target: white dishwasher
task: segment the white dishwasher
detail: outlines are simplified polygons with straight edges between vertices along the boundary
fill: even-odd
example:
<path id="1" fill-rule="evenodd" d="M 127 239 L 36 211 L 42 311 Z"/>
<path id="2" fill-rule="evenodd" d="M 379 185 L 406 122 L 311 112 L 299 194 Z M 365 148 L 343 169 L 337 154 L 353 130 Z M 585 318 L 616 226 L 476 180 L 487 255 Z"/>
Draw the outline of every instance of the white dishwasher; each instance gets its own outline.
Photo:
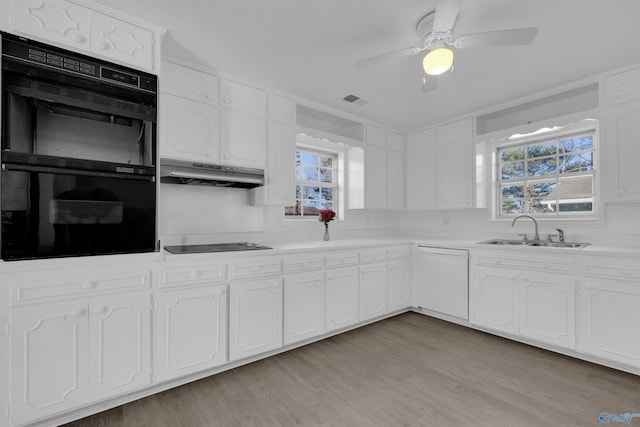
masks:
<path id="1" fill-rule="evenodd" d="M 468 250 L 427 246 L 418 244 L 414 249 L 414 277 L 417 293 L 419 307 L 452 316 L 468 320 L 468 285 L 469 281 L 468 272 Z"/>

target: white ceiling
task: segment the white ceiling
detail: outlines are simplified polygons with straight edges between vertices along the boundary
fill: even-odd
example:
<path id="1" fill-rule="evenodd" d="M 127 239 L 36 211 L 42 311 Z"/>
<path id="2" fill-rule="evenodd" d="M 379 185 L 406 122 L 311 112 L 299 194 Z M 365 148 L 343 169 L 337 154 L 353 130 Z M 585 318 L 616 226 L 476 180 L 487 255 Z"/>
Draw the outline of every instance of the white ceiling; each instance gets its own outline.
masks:
<path id="1" fill-rule="evenodd" d="M 440 77 L 438 89 L 421 93 L 421 56 L 417 55 L 383 63 L 359 71 L 353 66 L 356 61 L 382 53 L 418 44 L 415 26 L 420 17 L 435 8 L 437 0 L 99 0 L 97 1 L 168 29 L 167 46 L 173 55 L 206 65 L 224 74 L 336 108 L 403 132 L 426 128 L 430 125 L 609 70 L 640 62 L 640 0 L 466 0 L 462 4 L 453 35 L 525 27 L 539 27 L 538 35 L 530 45 L 456 50 L 455 70 Z M 340 100 L 350 93 L 370 101 L 366 106 L 354 106 Z"/>

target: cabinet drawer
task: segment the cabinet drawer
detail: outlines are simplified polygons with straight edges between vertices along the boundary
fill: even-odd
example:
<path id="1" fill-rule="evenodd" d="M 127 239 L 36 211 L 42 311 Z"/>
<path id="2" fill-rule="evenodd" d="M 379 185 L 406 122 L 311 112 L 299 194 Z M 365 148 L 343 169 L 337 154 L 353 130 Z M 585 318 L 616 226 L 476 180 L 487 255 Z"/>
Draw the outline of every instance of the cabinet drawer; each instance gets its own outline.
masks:
<path id="1" fill-rule="evenodd" d="M 266 115 L 266 92 L 228 80 L 220 79 L 220 105 L 226 108 L 263 117 Z"/>
<path id="2" fill-rule="evenodd" d="M 172 268 L 165 268 L 161 270 L 160 287 L 168 287 L 186 285 L 193 283 L 216 283 L 223 282 L 226 278 L 226 264 L 215 264 L 213 265 L 200 265 L 184 266 Z"/>
<path id="3" fill-rule="evenodd" d="M 541 259 L 528 259 L 510 258 L 486 256 L 481 255 L 476 258 L 476 264 L 481 265 L 508 268 L 523 268 L 535 270 L 550 271 L 569 273 L 573 272 L 574 268 L 571 262 L 554 261 Z"/>
<path id="4" fill-rule="evenodd" d="M 109 272 L 95 272 L 91 275 L 87 275 L 87 269 L 71 271 L 67 270 L 62 274 L 58 271 L 45 271 L 29 273 L 14 273 L 12 280 L 12 304 L 34 303 L 49 300 L 53 301 L 63 299 L 78 298 L 96 294 L 118 291 L 128 291 L 150 289 L 152 272 L 146 269 L 107 273 Z"/>
<path id="5" fill-rule="evenodd" d="M 336 253 L 326 256 L 326 266 L 327 268 L 344 266 L 357 265 L 359 260 L 358 253 L 350 252 L 345 252 L 341 253 Z"/>
<path id="6" fill-rule="evenodd" d="M 365 251 L 360 252 L 359 258 L 361 263 L 366 263 L 382 261 L 386 261 L 387 257 L 387 253 L 386 249 L 378 249 Z"/>
<path id="7" fill-rule="evenodd" d="M 324 256 L 320 255 L 313 256 L 286 257 L 283 263 L 283 269 L 285 274 L 289 273 L 307 271 L 311 270 L 320 269 L 324 267 Z"/>
<path id="8" fill-rule="evenodd" d="M 583 273 L 585 276 L 600 277 L 607 277 L 611 278 L 636 281 L 640 280 L 640 267 L 636 266 L 638 264 L 637 260 L 634 262 L 630 260 L 628 264 L 592 264 L 584 265 L 583 269 Z"/>
<path id="9" fill-rule="evenodd" d="M 276 275 L 280 275 L 282 270 L 280 257 L 266 257 L 264 258 L 254 259 L 231 262 L 229 265 L 229 279 L 231 280 Z"/>
<path id="10" fill-rule="evenodd" d="M 396 247 L 392 247 L 387 250 L 387 255 L 388 259 L 396 259 L 409 258 L 410 256 L 410 247 L 408 246 L 400 246 Z"/>

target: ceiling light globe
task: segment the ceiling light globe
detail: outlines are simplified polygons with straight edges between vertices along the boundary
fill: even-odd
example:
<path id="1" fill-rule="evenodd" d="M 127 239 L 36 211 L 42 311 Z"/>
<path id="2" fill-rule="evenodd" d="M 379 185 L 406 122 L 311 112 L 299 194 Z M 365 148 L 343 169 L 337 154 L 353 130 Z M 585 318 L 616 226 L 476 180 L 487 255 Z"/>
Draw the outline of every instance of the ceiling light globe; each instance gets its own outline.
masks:
<path id="1" fill-rule="evenodd" d="M 438 75 L 448 71 L 452 67 L 453 61 L 453 51 L 445 47 L 441 47 L 430 51 L 423 59 L 423 64 L 424 72 L 429 75 Z"/>

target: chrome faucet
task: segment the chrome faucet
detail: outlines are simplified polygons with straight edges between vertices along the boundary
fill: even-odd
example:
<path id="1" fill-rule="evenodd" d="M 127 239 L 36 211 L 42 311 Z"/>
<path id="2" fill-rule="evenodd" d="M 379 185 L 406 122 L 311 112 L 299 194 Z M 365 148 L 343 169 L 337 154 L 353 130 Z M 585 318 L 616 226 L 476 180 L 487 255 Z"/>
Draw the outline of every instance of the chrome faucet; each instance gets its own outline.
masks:
<path id="1" fill-rule="evenodd" d="M 540 240 L 538 232 L 538 224 L 536 220 L 536 219 L 529 215 L 519 215 L 513 219 L 512 226 L 513 227 L 518 219 L 524 218 L 528 218 L 532 220 L 534 223 L 535 230 L 535 234 L 534 239 L 536 240 Z"/>

